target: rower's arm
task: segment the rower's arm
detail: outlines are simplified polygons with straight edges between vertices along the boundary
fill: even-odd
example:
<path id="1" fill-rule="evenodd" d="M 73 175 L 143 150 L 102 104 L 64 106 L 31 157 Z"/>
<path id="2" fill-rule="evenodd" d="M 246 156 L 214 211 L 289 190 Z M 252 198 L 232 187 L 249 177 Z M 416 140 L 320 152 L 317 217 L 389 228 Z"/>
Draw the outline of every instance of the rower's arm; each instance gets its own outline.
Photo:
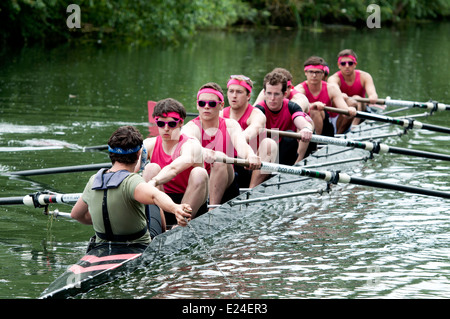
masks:
<path id="1" fill-rule="evenodd" d="M 252 111 L 252 112 L 250 116 L 250 122 L 248 126 L 243 132 L 244 135 L 246 139 L 247 143 L 254 138 L 258 136 L 261 131 L 265 128 L 266 122 L 266 118 L 262 111 L 260 109 L 256 108 Z"/>
<path id="2" fill-rule="evenodd" d="M 174 178 L 179 174 L 190 167 L 194 167 L 198 166 L 203 167 L 203 159 L 202 148 L 199 142 L 193 139 L 192 140 L 186 141 L 181 148 L 180 155 L 168 165 L 161 169 L 161 170 L 156 176 L 152 178 L 156 186 L 164 184 L 168 182 Z"/>
<path id="3" fill-rule="evenodd" d="M 237 121 L 230 119 L 226 119 L 227 123 L 227 130 L 230 136 L 233 145 L 239 157 L 244 158 L 255 155 L 251 147 L 246 141 L 244 134 L 240 126 Z"/>
<path id="4" fill-rule="evenodd" d="M 298 116 L 294 118 L 294 123 L 298 130 L 300 131 L 304 129 L 313 132 L 314 129 L 313 124 L 313 123 L 309 121 L 303 116 Z"/>
<path id="5" fill-rule="evenodd" d="M 154 204 L 156 205 L 165 211 L 173 213 L 176 217 L 178 224 L 182 226 L 186 226 L 186 222 L 183 218 L 191 218 L 190 212 L 192 211 L 191 207 L 187 204 L 175 204 L 171 198 L 166 194 L 155 187 L 147 183 L 144 182 L 137 185 L 134 192 L 134 198 L 139 202 L 146 205 L 149 204 Z"/>
<path id="6" fill-rule="evenodd" d="M 260 157 L 255 154 L 252 148 L 246 141 L 244 135 L 240 126 L 238 122 L 234 120 L 227 119 L 227 128 L 234 147 L 236 150 L 238 156 L 247 160 L 249 164 L 248 168 L 251 170 L 259 169 L 261 165 L 261 161 Z"/>
<path id="7" fill-rule="evenodd" d="M 196 139 L 201 143 L 201 133 L 199 127 L 192 121 L 191 121 L 181 127 L 181 133 Z"/>
<path id="8" fill-rule="evenodd" d="M 368 97 L 371 104 L 376 104 L 378 97 L 374 83 L 372 76 L 369 73 L 365 72 L 361 72 L 361 76 L 363 81 L 363 85 L 366 91 L 366 93 Z"/>
<path id="9" fill-rule="evenodd" d="M 92 225 L 92 221 L 91 216 L 89 212 L 87 203 L 85 203 L 81 196 L 80 197 L 72 209 L 71 214 L 71 218 L 72 218 L 78 221 L 83 224 L 90 225 Z"/>
<path id="10" fill-rule="evenodd" d="M 349 116 L 353 116 L 352 117 L 356 116 L 356 109 L 353 107 L 348 107 L 348 106 L 344 99 L 343 95 L 341 91 L 337 85 L 328 85 L 328 89 L 329 95 L 333 103 L 333 106 L 337 108 L 345 110 L 349 112 Z"/>
<path id="11" fill-rule="evenodd" d="M 303 112 L 308 113 L 309 111 L 310 104 L 306 96 L 302 93 L 297 93 L 292 97 L 291 101 L 296 103 L 297 104 L 302 108 Z"/>
<path id="12" fill-rule="evenodd" d="M 337 73 L 334 74 L 328 78 L 327 82 L 330 84 L 334 84 L 338 86 L 339 88 L 340 86 L 341 85 L 339 76 L 338 76 Z"/>

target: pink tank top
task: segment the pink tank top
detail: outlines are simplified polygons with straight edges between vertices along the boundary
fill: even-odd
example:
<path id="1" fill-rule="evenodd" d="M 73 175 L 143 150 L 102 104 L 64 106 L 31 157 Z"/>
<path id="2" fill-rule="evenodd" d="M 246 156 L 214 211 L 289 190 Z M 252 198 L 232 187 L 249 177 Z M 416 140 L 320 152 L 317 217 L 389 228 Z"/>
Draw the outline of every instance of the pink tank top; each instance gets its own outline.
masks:
<path id="1" fill-rule="evenodd" d="M 174 160 L 180 156 L 181 146 L 191 137 L 181 134 L 179 141 L 172 155 L 165 153 L 162 146 L 162 140 L 161 136 L 156 136 L 156 141 L 151 158 L 150 162 L 158 164 L 162 168 L 170 164 Z M 163 185 L 165 193 L 184 193 L 187 187 L 190 173 L 193 168 L 194 167 L 190 167 L 182 172 L 176 176 L 170 181 Z"/>
<path id="2" fill-rule="evenodd" d="M 281 131 L 285 131 L 290 130 L 296 132 L 296 127 L 292 119 L 292 115 L 289 110 L 288 103 L 289 105 L 289 99 L 283 99 L 283 105 L 279 112 L 277 113 L 271 111 L 266 104 L 265 101 L 258 103 L 263 107 L 266 118 L 266 128 L 271 129 L 277 129 Z M 281 141 L 281 136 L 280 139 Z"/>
<path id="3" fill-rule="evenodd" d="M 255 108 L 250 104 L 248 104 L 247 108 L 243 115 L 242 115 L 240 119 L 237 120 L 243 130 L 244 130 L 248 127 L 247 122 L 252 112 Z M 223 109 L 223 117 L 226 118 L 230 118 L 230 107 L 227 107 Z"/>
<path id="4" fill-rule="evenodd" d="M 327 86 L 327 82 L 323 81 L 321 82 L 322 86 L 321 90 L 317 96 L 314 96 L 310 91 L 306 81 L 305 81 L 301 83 L 305 91 L 305 95 L 310 103 L 318 102 L 319 101 L 325 104 L 325 106 L 330 106 L 332 105 L 331 100 L 329 96 Z M 331 112 L 327 112 L 331 118 L 338 116 L 338 113 Z"/>
<path id="5" fill-rule="evenodd" d="M 300 92 L 294 89 L 291 89 L 288 99 L 291 100 L 293 98 L 295 94 L 300 93 Z"/>
<path id="6" fill-rule="evenodd" d="M 243 130 L 245 130 L 248 126 L 247 122 L 253 111 L 256 108 L 250 104 L 248 104 L 247 108 L 243 115 L 237 121 Z M 249 143 L 250 147 L 251 146 L 255 153 L 256 153 L 257 150 L 259 146 L 259 139 L 257 135 L 256 137 L 252 139 Z M 223 109 L 223 117 L 226 118 L 230 118 L 230 113 L 231 107 L 227 107 Z M 234 153 L 234 157 L 237 157 L 237 152 L 235 149 Z"/>
<path id="7" fill-rule="evenodd" d="M 219 117 L 219 127 L 214 136 L 208 135 L 204 130 L 201 123 L 200 116 L 192 120 L 201 130 L 201 141 L 202 147 L 225 153 L 227 156 L 232 157 L 234 156 L 234 147 L 231 141 L 230 135 L 227 130 L 226 121 L 223 117 Z M 205 168 L 209 174 L 210 172 L 210 164 L 205 162 Z"/>
<path id="8" fill-rule="evenodd" d="M 355 70 L 355 79 L 352 85 L 348 85 L 345 81 L 344 77 L 341 72 L 342 71 L 337 72 L 340 79 L 340 88 L 342 92 L 347 94 L 350 97 L 356 95 L 357 95 L 364 98 L 366 96 L 366 92 L 364 88 L 361 83 L 360 72 L 359 70 Z"/>

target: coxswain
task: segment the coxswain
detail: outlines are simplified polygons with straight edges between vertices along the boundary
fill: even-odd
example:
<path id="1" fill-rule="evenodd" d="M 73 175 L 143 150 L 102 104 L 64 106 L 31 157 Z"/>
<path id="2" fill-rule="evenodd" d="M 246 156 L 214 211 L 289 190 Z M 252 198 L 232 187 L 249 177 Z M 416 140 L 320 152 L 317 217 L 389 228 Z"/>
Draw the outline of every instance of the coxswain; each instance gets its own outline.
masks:
<path id="1" fill-rule="evenodd" d="M 191 217 L 191 207 L 187 204 L 175 204 L 170 197 L 145 181 L 139 174 L 133 173 L 142 151 L 143 139 L 141 134 L 134 126 L 122 126 L 113 133 L 108 142 L 109 156 L 113 166 L 109 169 L 102 169 L 90 178 L 83 192 L 71 212 L 71 217 L 84 224 L 92 224 L 96 234 L 94 243 L 122 243 L 148 245 L 153 237 L 162 232 L 160 221 L 160 208 L 175 215 L 179 225 L 186 226 Z M 150 205 L 148 214 L 146 212 L 146 205 Z"/>

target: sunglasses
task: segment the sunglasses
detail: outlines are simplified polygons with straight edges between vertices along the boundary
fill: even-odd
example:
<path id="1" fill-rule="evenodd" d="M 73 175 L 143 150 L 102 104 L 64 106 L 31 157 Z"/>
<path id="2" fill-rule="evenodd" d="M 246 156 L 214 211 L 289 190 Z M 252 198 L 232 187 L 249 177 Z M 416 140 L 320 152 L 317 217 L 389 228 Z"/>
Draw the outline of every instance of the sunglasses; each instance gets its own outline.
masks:
<path id="1" fill-rule="evenodd" d="M 213 108 L 217 106 L 217 105 L 221 103 L 220 101 L 208 101 L 198 100 L 197 102 L 199 107 L 205 107 L 207 103 L 209 106 L 209 107 Z"/>
<path id="2" fill-rule="evenodd" d="M 354 62 L 352 61 L 342 61 L 344 62 L 340 62 L 341 67 L 342 66 L 346 66 L 344 65 L 348 64 L 348 66 L 353 66 Z"/>
<path id="3" fill-rule="evenodd" d="M 310 75 L 316 75 L 316 76 L 320 75 L 324 73 L 323 71 L 315 71 L 309 70 L 305 72 L 308 73 Z"/>
<path id="4" fill-rule="evenodd" d="M 175 128 L 180 120 L 178 119 L 179 120 L 167 121 L 158 120 L 157 119 L 156 124 L 159 128 L 163 128 L 167 125 L 166 124 L 171 128 Z"/>

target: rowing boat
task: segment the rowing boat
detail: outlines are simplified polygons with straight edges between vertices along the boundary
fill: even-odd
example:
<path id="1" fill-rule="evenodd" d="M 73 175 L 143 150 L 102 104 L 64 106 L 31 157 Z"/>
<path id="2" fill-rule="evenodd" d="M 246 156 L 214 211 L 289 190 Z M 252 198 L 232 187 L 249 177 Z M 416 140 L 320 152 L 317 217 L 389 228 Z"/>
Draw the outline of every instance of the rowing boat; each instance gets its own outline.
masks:
<path id="1" fill-rule="evenodd" d="M 255 208 L 251 203 L 295 196 L 305 196 L 309 194 L 322 194 L 330 191 L 330 183 L 309 178 L 296 178 L 283 174 L 274 174 L 270 179 L 258 186 L 241 194 L 235 198 L 207 213 L 196 218 L 189 223 L 189 227 L 178 227 L 155 237 L 147 248 L 131 246 L 124 244 L 104 244 L 92 249 L 74 265 L 69 266 L 65 272 L 52 283 L 42 294 L 39 298 L 65 298 L 77 295 L 131 273 L 142 267 L 149 267 L 154 261 L 189 247 L 229 227 L 236 222 L 258 212 L 264 207 Z M 334 145 L 326 145 L 301 162 L 300 165 L 305 168 L 310 168 L 330 166 L 335 170 L 350 170 L 353 162 L 368 160 L 374 155 L 365 150 Z M 70 197 L 58 196 L 47 196 L 28 202 L 38 202 L 42 205 L 53 202 L 64 202 L 75 201 L 80 194 L 74 194 Z M 308 191 L 294 192 L 296 188 L 306 189 Z M 368 125 L 362 123 L 361 127 Z M 362 131 L 357 135 L 363 135 Z M 377 133 L 372 132 L 371 136 Z"/>
<path id="2" fill-rule="evenodd" d="M 202 245 L 205 239 L 227 229 L 237 222 L 266 210 L 270 200 L 284 199 L 295 196 L 301 201 L 317 200 L 317 194 L 323 194 L 335 189 L 333 185 L 343 181 L 360 185 L 384 188 L 446 198 L 450 198 L 449 193 L 416 188 L 405 185 L 400 185 L 367 180 L 339 172 L 350 172 L 362 166 L 353 163 L 366 161 L 380 153 L 387 152 L 446 160 L 450 159 L 446 156 L 391 147 L 374 141 L 382 138 L 399 136 L 412 129 L 413 124 L 386 134 L 385 127 L 391 127 L 392 122 L 382 125 L 372 125 L 366 121 L 360 125 L 358 130 L 348 133 L 339 141 L 317 136 L 317 142 L 327 144 L 294 167 L 277 164 L 263 163 L 262 168 L 272 172 L 271 178 L 253 189 L 246 191 L 217 208 L 189 222 L 187 227 L 178 227 L 155 237 L 147 247 L 135 245 L 119 244 L 103 244 L 90 249 L 76 264 L 68 266 L 67 270 L 46 288 L 39 298 L 65 298 L 78 295 L 121 277 L 126 276 L 138 269 L 148 267 L 165 256 L 173 254 L 197 244 Z M 48 212 L 48 205 L 57 203 L 74 204 L 82 194 L 48 194 L 38 193 L 21 197 L 0 198 L 0 205 L 23 204 L 36 207 L 45 207 L 46 212 L 56 216 L 60 215 L 70 217 L 68 213 Z M 48 173 L 48 169 L 43 170 L 18 172 L 24 176 Z M 55 170 L 58 172 L 79 171 L 80 167 L 66 167 Z M 310 169 L 329 167 L 334 171 L 314 171 Z M 89 170 L 94 169 L 90 165 L 80 170 Z M 293 174 L 303 176 L 293 178 Z M 369 142 L 361 142 L 368 139 L 372 140 Z"/>

